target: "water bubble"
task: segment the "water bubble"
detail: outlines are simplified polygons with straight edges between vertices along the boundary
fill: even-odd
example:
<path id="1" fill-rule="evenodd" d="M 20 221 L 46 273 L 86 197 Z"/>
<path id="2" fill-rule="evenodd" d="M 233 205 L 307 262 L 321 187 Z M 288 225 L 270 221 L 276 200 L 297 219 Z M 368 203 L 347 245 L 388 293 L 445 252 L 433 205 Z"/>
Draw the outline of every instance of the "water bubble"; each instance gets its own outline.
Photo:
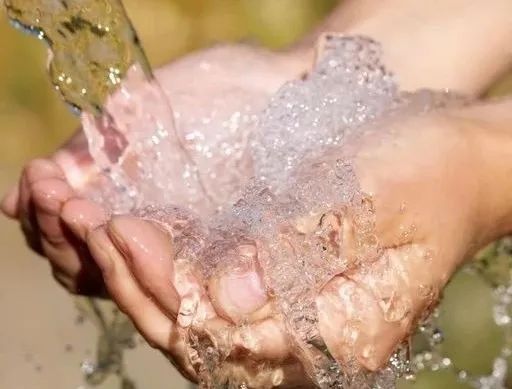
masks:
<path id="1" fill-rule="evenodd" d="M 509 325 L 512 321 L 512 318 L 509 316 L 507 307 L 505 307 L 501 305 L 497 305 L 493 307 L 493 316 L 495 323 L 499 326 L 505 326 Z"/>
<path id="2" fill-rule="evenodd" d="M 93 361 L 87 359 L 83 361 L 82 362 L 80 366 L 82 372 L 85 376 L 89 376 L 93 374 L 96 370 L 97 367 Z"/>
<path id="3" fill-rule="evenodd" d="M 444 338 L 442 331 L 439 329 L 435 329 L 432 334 L 432 337 L 431 337 L 433 344 L 439 344 L 443 342 Z"/>
<path id="4" fill-rule="evenodd" d="M 234 138 L 209 139 L 215 120 L 214 112 L 206 112 L 185 123 L 186 111 L 173 114 L 164 92 L 153 78 L 132 27 L 120 9 L 99 8 L 90 15 L 84 9 L 83 17 L 98 16 L 97 21 L 78 26 L 69 22 L 76 9 L 38 10 L 35 20 L 19 20 L 34 15 L 29 12 L 18 17 L 16 24 L 43 39 L 62 43 L 68 55 L 87 62 L 75 67 L 54 61 L 50 68 L 54 84 L 67 102 L 81 112 L 91 154 L 105 177 L 98 194 L 90 194 L 115 213 L 145 209 L 139 214 L 158 218 L 170 228 L 181 260 L 194 264 L 205 275 L 241 264 L 233 249 L 249 240 L 255 240 L 268 251 L 260 259 L 266 282 L 289 329 L 289 337 L 296 349 L 304 350 L 302 361 L 324 387 L 342 387 L 343 371 L 328 352 L 318 333 L 315 294 L 319 287 L 351 265 L 369 262 L 378 255 L 379 242 L 374 232 L 375 214 L 372 203 L 361 191 L 350 152 L 343 156 L 342 147 L 362 134 L 359 130 L 376 119 L 416 104 L 416 111 L 427 111 L 432 105 L 412 95 L 404 96 L 380 60 L 380 46 L 372 40 L 361 37 L 328 37 L 323 56 L 307 78 L 288 83 L 275 94 L 262 114 L 257 116 L 250 105 L 221 120 L 220 128 Z M 194 362 L 200 362 L 207 381 L 222 367 L 222 350 L 195 335 L 193 325 L 200 314 L 198 295 L 182 298 L 177 324 L 189 331 L 188 346 Z M 387 368 L 359 379 L 361 383 L 375 382 L 378 388 L 392 388 L 397 377 L 410 374 L 408 351 L 401 349 L 391 357 Z M 350 214 L 339 213 L 340 220 L 352 218 L 354 234 L 342 230 L 347 223 L 326 227 L 313 223 L 309 233 L 300 232 L 295 224 L 300 218 L 317 221 L 316 216 L 330 210 L 350 210 Z M 401 321 L 409 314 L 411 302 L 398 295 L 379 301 L 387 322 Z M 425 352 L 416 365 L 438 369 L 441 365 L 435 353 Z M 75 32 L 64 39 L 55 31 L 56 19 Z M 80 365 L 87 377 L 96 372 L 98 365 L 87 359 Z M 243 157 L 251 159 L 254 169 L 237 175 Z M 196 130 L 183 138 L 174 124 L 191 126 Z M 346 338 L 354 342 L 359 334 L 356 326 L 347 326 Z M 402 239 L 412 239 L 415 226 L 404 226 Z M 432 344 L 442 343 L 442 334 L 435 329 L 431 334 Z M 362 350 L 364 358 L 371 358 L 375 351 L 370 345 Z M 204 61 L 198 69 L 213 73 L 213 65 Z M 247 182 L 247 176 L 257 177 L 243 188 L 232 182 Z M 202 165 L 191 157 L 191 149 L 202 158 Z M 503 374 L 499 360 L 495 365 L 496 376 Z M 354 254 L 342 251 L 351 242 Z M 123 41 L 119 27 L 130 37 Z M 406 212 L 406 203 L 401 203 L 400 212 Z M 214 178 L 208 188 L 205 177 Z M 156 205 L 159 213 L 148 209 Z M 242 382 L 239 387 L 243 389 L 249 386 Z"/>
<path id="5" fill-rule="evenodd" d="M 452 362 L 450 358 L 446 358 L 446 357 L 442 359 L 442 363 L 443 367 L 447 368 L 448 367 L 452 365 Z"/>

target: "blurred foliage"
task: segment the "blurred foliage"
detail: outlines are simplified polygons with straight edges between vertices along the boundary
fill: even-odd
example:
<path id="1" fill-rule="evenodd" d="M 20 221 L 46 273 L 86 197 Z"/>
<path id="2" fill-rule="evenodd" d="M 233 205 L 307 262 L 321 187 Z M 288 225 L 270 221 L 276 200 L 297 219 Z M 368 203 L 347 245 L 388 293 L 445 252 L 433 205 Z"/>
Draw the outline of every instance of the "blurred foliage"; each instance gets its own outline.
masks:
<path id="1" fill-rule="evenodd" d="M 276 48 L 284 46 L 294 41 L 311 28 L 338 0 L 147 0 L 124 0 L 125 6 L 138 32 L 152 64 L 158 66 L 192 50 L 223 41 L 250 41 Z M 7 22 L 2 1 L 2 10 L 0 14 L 0 134 L 2 138 L 0 145 L 0 167 L 17 167 L 30 158 L 50 152 L 63 141 L 78 124 L 76 118 L 69 112 L 51 86 L 45 72 L 46 50 L 40 42 L 15 30 Z"/>
<path id="2" fill-rule="evenodd" d="M 339 0 L 144 0 L 123 0 L 140 36 L 151 63 L 156 67 L 190 51 L 222 41 L 249 41 L 275 48 L 283 47 L 295 41 L 311 27 L 336 4 Z M 69 135 L 78 124 L 76 119 L 61 102 L 49 83 L 45 72 L 46 50 L 42 44 L 31 37 L 22 34 L 10 26 L 2 9 L 0 13 L 0 133 L 2 137 L 0 144 L 0 166 L 18 167 L 25 161 L 37 155 L 43 155 L 50 152 Z M 492 90 L 494 94 L 503 94 L 512 89 L 512 76 Z"/>

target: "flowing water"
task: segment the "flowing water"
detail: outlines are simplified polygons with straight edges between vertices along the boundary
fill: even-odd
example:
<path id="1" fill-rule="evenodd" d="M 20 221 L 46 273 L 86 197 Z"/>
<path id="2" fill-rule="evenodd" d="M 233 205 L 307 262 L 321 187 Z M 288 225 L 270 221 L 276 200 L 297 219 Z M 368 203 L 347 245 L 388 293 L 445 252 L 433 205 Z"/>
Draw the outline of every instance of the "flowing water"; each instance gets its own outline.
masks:
<path id="1" fill-rule="evenodd" d="M 47 43 L 50 49 L 49 71 L 53 84 L 73 110 L 81 115 L 83 126 L 90 144 L 90 151 L 96 163 L 110 179 L 104 183 L 112 186 L 109 194 L 113 196 L 110 205 L 115 211 L 126 211 L 137 206 L 138 199 L 149 199 L 152 193 L 165 193 L 171 198 L 174 193 L 169 178 L 179 175 L 188 189 L 187 195 L 193 198 L 204 194 L 195 167 L 175 131 L 174 116 L 165 94 L 157 83 L 135 32 L 120 1 L 74 1 L 44 0 L 24 1 L 6 0 L 5 4 L 10 18 L 13 23 Z M 159 107 L 159 111 L 142 115 L 138 107 L 142 102 L 135 99 L 135 89 L 139 99 L 149 106 Z M 167 154 L 165 167 L 157 171 L 154 166 L 161 165 L 163 152 Z M 111 101 L 110 96 L 121 93 L 125 98 Z M 120 83 L 130 71 L 130 83 Z M 108 199 L 104 189 L 101 198 Z"/>
<path id="2" fill-rule="evenodd" d="M 50 50 L 48 69 L 53 85 L 74 112 L 82 115 L 83 119 L 94 123 L 108 117 L 109 123 L 114 120 L 105 109 L 106 99 L 115 91 L 129 68 L 135 65 L 140 69 L 140 77 L 149 84 L 153 85 L 153 73 L 120 1 L 74 1 L 32 0 L 12 1 L 6 0 L 5 4 L 10 18 L 14 25 L 46 42 Z M 82 369 L 86 382 L 92 385 L 99 385 L 112 374 L 118 375 L 122 389 L 135 387 L 123 365 L 123 349 L 133 347 L 134 330 L 128 319 L 119 312 L 94 299 L 76 299 L 79 311 L 97 325 L 99 334 L 96 361 L 83 360 Z M 110 181 L 116 187 L 112 190 L 134 193 L 130 183 L 120 168 L 110 162 L 122 156 L 128 140 L 112 125 L 102 129 L 104 137 L 97 134 L 90 134 L 90 150 L 94 155 L 96 163 L 105 170 L 108 175 L 115 178 Z M 133 201 L 130 195 L 120 207 L 125 209 L 131 207 Z M 99 145 L 92 139 L 102 138 Z M 117 122 L 117 126 L 122 127 L 128 124 Z M 156 94 L 163 99 L 163 94 Z M 153 86 L 158 91 L 158 85 Z"/>
<path id="3" fill-rule="evenodd" d="M 237 253 L 240 247 L 257 243 L 267 254 L 260 261 L 267 287 L 272 290 L 298 358 L 311 379 L 320 388 L 393 388 L 397 377 L 413 377 L 418 371 L 448 369 L 455 371 L 460 379 L 478 388 L 505 388 L 506 358 L 512 352 L 511 319 L 512 290 L 504 281 L 496 285 L 495 317 L 497 325 L 507 329 L 507 341 L 489 377 L 474 377 L 455 366 L 441 351 L 442 333 L 437 327 L 435 315 L 419 328 L 425 344 L 409 361 L 409 348 L 406 344 L 394 354 L 387 367 L 374 374 L 347 375 L 328 352 L 318 332 L 314 296 L 320 285 L 333 276 L 378 255 L 379 248 L 374 235 L 374 214 L 370 203 L 360 189 L 353 170 L 352 152 L 339 148 L 348 142 L 355 143 L 363 132 L 373 131 L 372 121 L 404 112 L 422 113 L 450 104 L 461 104 L 453 96 L 425 91 L 409 94 L 403 93 L 380 61 L 380 49 L 377 43 L 361 37 L 343 38 L 331 37 L 314 71 L 306 79 L 287 83 L 272 98 L 261 115 L 248 112 L 231 118 L 227 126 L 235 135 L 226 149 L 213 142 L 199 144 L 213 165 L 229 164 L 242 169 L 241 161 L 249 157 L 253 164 L 240 174 L 247 181 L 221 184 L 221 197 L 207 183 L 219 172 L 205 170 L 191 155 L 186 136 L 177 130 L 176 121 L 181 116 L 172 110 L 165 92 L 155 79 L 120 1 L 85 0 L 6 0 L 7 11 L 14 23 L 47 43 L 51 52 L 49 70 L 55 87 L 81 118 L 91 154 L 103 173 L 101 189 L 83 193 L 102 203 L 114 213 L 130 212 L 162 221 L 174 229 L 175 244 L 184 262 L 200 270 L 205 277 L 243 265 Z M 194 296 L 184 296 L 180 313 L 192 319 L 181 322 L 190 351 L 197 356 L 195 367 L 205 387 L 251 387 L 269 385 L 265 377 L 237 377 L 229 375 L 229 354 L 233 345 L 214 346 L 196 333 L 197 312 L 184 312 L 184 307 L 198 306 Z M 132 345 L 133 328 L 117 313 L 107 320 L 97 302 L 90 300 L 80 305 L 97 322 L 101 332 L 97 362 L 83 365 L 89 384 L 100 384 L 109 373 L 121 375 L 123 388 L 135 387 L 123 369 L 122 350 Z M 329 241 L 339 222 L 347 214 L 355 220 L 357 249 L 350 262 L 337 242 Z M 405 301 L 386 312 L 387 321 L 400 321 L 410 302 Z M 300 220 L 320 216 L 312 229 L 301 224 Z M 203 130 L 193 135 L 206 140 L 209 121 L 205 121 Z M 473 270 L 491 278 L 489 268 L 474 266 Z"/>

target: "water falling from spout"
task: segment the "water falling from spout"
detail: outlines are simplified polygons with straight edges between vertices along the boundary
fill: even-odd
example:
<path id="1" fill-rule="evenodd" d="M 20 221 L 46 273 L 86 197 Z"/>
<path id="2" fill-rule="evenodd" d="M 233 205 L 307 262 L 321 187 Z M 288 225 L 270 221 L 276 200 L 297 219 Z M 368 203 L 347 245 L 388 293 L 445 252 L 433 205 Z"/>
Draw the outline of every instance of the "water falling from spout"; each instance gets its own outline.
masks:
<path id="1" fill-rule="evenodd" d="M 176 133 L 171 107 L 165 94 L 157 82 L 134 30 L 120 0 L 6 0 L 5 4 L 9 18 L 15 26 L 47 43 L 49 50 L 49 73 L 54 86 L 74 113 L 81 116 L 83 127 L 88 139 L 90 153 L 104 174 L 102 193 L 90 195 L 103 202 L 114 212 L 126 212 L 137 205 L 137 199 L 150 198 L 144 194 L 155 193 L 155 184 L 166 194 L 166 175 L 177 174 L 187 170 L 190 191 L 201 192 L 201 188 L 194 164 L 189 157 Z M 130 339 L 134 332 L 130 322 L 116 309 L 110 319 L 112 307 L 106 308 L 95 299 L 77 299 L 78 306 L 99 328 L 97 361 L 84 363 L 83 371 L 87 382 L 92 385 L 99 385 L 112 374 L 118 375 L 122 387 L 131 388 L 135 385 L 126 374 L 123 362 L 123 350 L 131 345 Z M 129 112 L 133 91 L 125 84 L 121 86 L 121 82 L 130 71 L 133 88 L 144 85 L 146 102 L 160 107 L 158 117 L 140 117 L 136 111 Z M 163 150 L 175 152 L 175 171 L 154 171 Z M 110 96 L 117 93 L 125 95 L 125 104 L 121 113 L 120 107 L 108 103 Z M 137 158 L 143 153 L 148 157 L 143 159 Z"/>
<path id="2" fill-rule="evenodd" d="M 253 149 L 258 182 L 247 190 L 240 202 L 205 224 L 214 231 L 230 226 L 230 231 L 217 241 L 212 237 L 204 250 L 201 265 L 205 274 L 213 272 L 225 258 L 222 243 L 229 242 L 234 231 L 250 234 L 269 244 L 270 261 L 261 265 L 267 272 L 266 282 L 274 290 L 291 338 L 301 353 L 309 374 L 322 388 L 343 388 L 342 371 L 317 335 L 317 317 L 312 295 L 315 288 L 346 265 L 336 243 L 328 241 L 333 226 L 326 222 L 320 224 L 314 240 L 308 240 L 297 233 L 288 240 L 303 248 L 298 254 L 285 250 L 275 238 L 279 224 L 314 208 L 331 207 L 337 202 L 349 203 L 362 198 L 349 163 L 340 158 L 322 161 L 308 171 L 292 174 L 303 157 L 318 157 L 327 147 L 343 144 L 346 134 L 393 107 L 401 95 L 392 77 L 381 65 L 375 43 L 359 39 L 333 40 L 332 58 L 327 58 L 307 80 L 288 84 L 273 98 L 260 124 L 261 133 L 257 134 Z M 50 71 L 53 83 L 69 105 L 81 116 L 92 156 L 104 173 L 108 184 L 97 197 L 115 212 L 125 212 L 155 204 L 173 204 L 181 197 L 180 206 L 196 212 L 203 198 L 209 199 L 196 165 L 186 150 L 174 124 L 174 117 L 167 96 L 154 77 L 136 34 L 119 0 L 5 0 L 8 13 L 15 24 L 47 42 L 51 52 Z M 85 365 L 88 375 L 96 379 L 120 366 L 116 347 L 125 347 L 130 329 L 114 320 L 111 326 L 101 318 L 100 323 L 109 352 L 99 373 L 93 365 Z M 373 379 L 373 387 L 392 388 L 396 376 L 410 375 L 411 369 L 406 357 L 408 349 L 404 347 L 394 354 L 388 366 Z M 428 360 L 436 359 L 435 368 L 452 366 L 436 347 L 442 342 L 442 334 L 432 325 L 424 325 L 424 332 L 431 341 Z M 359 238 L 367 256 L 374 253 L 375 246 L 371 229 L 372 219 L 369 209 L 360 209 L 360 226 L 368 227 Z M 418 94 L 406 102 L 432 109 L 436 104 L 421 102 L 423 97 L 432 98 L 430 94 Z M 504 303 L 498 309 L 499 325 L 508 325 L 510 317 L 501 313 L 510 307 Z M 503 364 L 498 359 L 495 368 L 496 382 L 503 380 Z M 390 312 L 390 320 L 400 320 L 403 309 Z M 94 316 L 102 317 L 95 303 L 90 303 Z M 418 366 L 425 361 L 416 358 L 412 371 L 421 370 Z M 215 372 L 220 366 L 207 366 L 213 369 L 206 374 Z M 197 344 L 198 354 L 206 350 Z M 343 90 L 352 90 L 350 97 Z"/>
<path id="3" fill-rule="evenodd" d="M 110 179 L 105 182 L 113 187 L 108 191 L 102 189 L 102 195 L 96 197 L 110 200 L 108 205 L 115 212 L 126 212 L 142 203 L 146 205 L 154 201 L 153 193 L 166 194 L 169 199 L 175 197 L 176 179 L 187 187 L 191 205 L 199 197 L 209 199 L 194 162 L 186 150 L 174 124 L 174 116 L 167 96 L 156 80 L 136 33 L 120 1 L 71 0 L 5 0 L 8 15 L 15 25 L 45 41 L 49 48 L 49 71 L 53 85 L 75 112 L 81 115 L 83 127 L 88 139 L 90 152 L 96 163 Z M 148 115 L 141 107 L 142 103 L 159 108 Z M 166 164 L 162 163 L 164 153 Z"/>

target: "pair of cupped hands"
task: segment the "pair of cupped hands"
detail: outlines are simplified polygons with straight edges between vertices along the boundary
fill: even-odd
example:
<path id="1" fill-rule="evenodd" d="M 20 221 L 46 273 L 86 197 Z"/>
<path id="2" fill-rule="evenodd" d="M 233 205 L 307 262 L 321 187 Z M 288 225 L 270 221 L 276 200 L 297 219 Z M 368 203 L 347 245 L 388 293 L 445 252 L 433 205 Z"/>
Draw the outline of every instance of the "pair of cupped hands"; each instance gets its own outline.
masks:
<path id="1" fill-rule="evenodd" d="M 442 290 L 459 265 L 477 248 L 508 231 L 508 213 L 499 208 L 500 198 L 490 207 L 488 197 L 482 195 L 481 188 L 489 184 L 488 172 L 494 166 L 480 152 L 482 127 L 470 108 L 435 112 L 420 116 L 405 114 L 379 123 L 381 129 L 359 140 L 353 163 L 361 189 L 369 198 L 375 211 L 375 232 L 380 249 L 377 257 L 334 277 L 319 289 L 316 298 L 319 332 L 330 353 L 343 366 L 358 365 L 371 371 L 382 367 L 396 347 L 413 331 L 416 323 L 435 305 Z M 179 328 L 184 320 L 182 301 L 192 294 L 197 297 L 202 320 L 199 324 L 214 342 L 221 343 L 228 333 L 234 351 L 229 360 L 234 370 L 249 375 L 253 366 L 261 361 L 272 367 L 267 378 L 276 386 L 308 386 L 306 377 L 295 355 L 282 319 L 274 308 L 272 294 L 265 286 L 256 247 L 236 247 L 233 251 L 244 258 L 245 266 L 204 279 L 191 265 L 176 261 L 172 237 L 164 222 L 127 215 L 110 217 L 101 206 L 79 195 L 96 181 L 98 173 L 89 154 L 84 134 L 79 130 L 68 143 L 47 158 L 33 160 L 26 165 L 19 181 L 3 200 L 2 209 L 5 214 L 19 221 L 30 247 L 49 260 L 55 279 L 71 293 L 108 296 L 128 315 L 149 344 L 160 350 L 192 381 L 198 378 Z M 313 55 L 307 50 L 299 56 L 295 52 L 275 53 L 246 46 L 226 46 L 207 50 L 186 57 L 160 70 L 157 75 L 174 107 L 179 107 L 180 115 L 192 118 L 220 101 L 228 110 L 219 116 L 225 117 L 256 101 L 266 101 L 284 82 L 302 76 L 313 64 Z M 335 230 L 346 251 L 355 250 L 353 236 L 358 225 L 347 211 Z M 389 314 L 401 301 L 408 301 L 407 308 L 399 320 L 389 320 Z M 206 63 L 215 70 L 208 72 L 194 71 Z M 226 131 L 213 123 L 210 131 Z M 182 137 L 188 128 L 177 128 Z"/>

